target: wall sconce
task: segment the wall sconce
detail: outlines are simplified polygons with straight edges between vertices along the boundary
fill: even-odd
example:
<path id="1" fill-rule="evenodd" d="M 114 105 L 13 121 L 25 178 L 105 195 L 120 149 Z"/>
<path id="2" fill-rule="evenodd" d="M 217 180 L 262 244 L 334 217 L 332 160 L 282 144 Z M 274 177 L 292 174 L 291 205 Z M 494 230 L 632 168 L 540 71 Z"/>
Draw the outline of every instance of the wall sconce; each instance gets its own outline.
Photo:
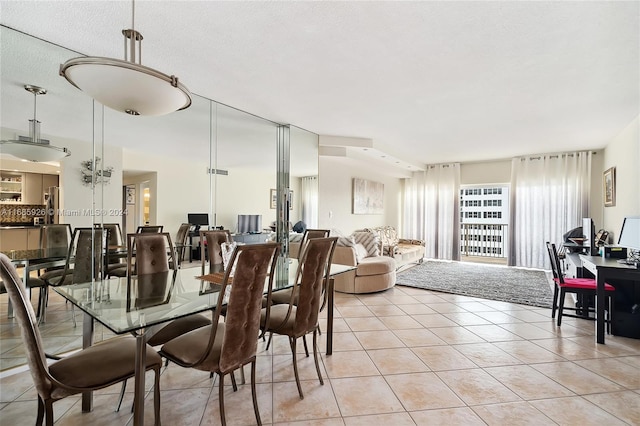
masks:
<path id="1" fill-rule="evenodd" d="M 110 166 L 101 168 L 100 166 L 101 158 L 96 156 L 94 161 L 90 160 L 81 162 L 81 180 L 83 184 L 87 186 L 100 183 L 109 184 L 114 167 Z M 94 162 L 95 164 L 95 171 L 94 168 Z"/>

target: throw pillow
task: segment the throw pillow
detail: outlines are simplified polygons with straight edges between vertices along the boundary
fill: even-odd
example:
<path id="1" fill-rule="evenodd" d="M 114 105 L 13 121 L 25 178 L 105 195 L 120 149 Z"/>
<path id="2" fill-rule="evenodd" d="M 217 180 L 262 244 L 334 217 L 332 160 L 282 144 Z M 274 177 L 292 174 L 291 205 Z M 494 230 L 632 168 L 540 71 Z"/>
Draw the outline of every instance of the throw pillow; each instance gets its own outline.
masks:
<path id="1" fill-rule="evenodd" d="M 369 254 L 367 250 L 364 246 L 363 244 L 356 244 L 355 246 L 355 250 L 357 263 L 359 263 L 365 258 L 369 256 Z"/>
<path id="2" fill-rule="evenodd" d="M 352 236 L 344 236 L 340 231 L 336 229 L 332 229 L 330 232 L 330 236 L 333 237 L 337 237 L 338 239 L 336 244 L 337 246 L 348 247 L 354 247 L 356 243 L 355 242 Z"/>
<path id="3" fill-rule="evenodd" d="M 369 232 L 354 232 L 352 235 L 354 239 L 356 244 L 362 244 L 366 249 L 370 257 L 373 256 L 380 256 L 379 247 L 380 241 L 377 235 L 373 233 Z"/>

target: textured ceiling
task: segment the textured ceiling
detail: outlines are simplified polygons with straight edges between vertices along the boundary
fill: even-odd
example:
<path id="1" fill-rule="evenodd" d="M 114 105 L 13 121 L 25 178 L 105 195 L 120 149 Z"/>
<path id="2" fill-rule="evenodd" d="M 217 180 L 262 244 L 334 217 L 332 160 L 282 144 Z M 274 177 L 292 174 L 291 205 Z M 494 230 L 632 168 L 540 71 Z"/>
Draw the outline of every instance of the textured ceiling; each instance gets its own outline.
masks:
<path id="1" fill-rule="evenodd" d="M 640 113 L 640 2 L 243 2 L 137 1 L 135 27 L 144 35 L 142 63 L 178 77 L 192 92 L 277 122 L 289 123 L 322 135 L 336 135 L 372 139 L 374 151 L 412 164 L 499 159 L 523 154 L 601 148 Z M 0 23 L 91 56 L 123 57 L 121 29 L 131 27 L 131 2 L 109 1 L 1 1 Z"/>

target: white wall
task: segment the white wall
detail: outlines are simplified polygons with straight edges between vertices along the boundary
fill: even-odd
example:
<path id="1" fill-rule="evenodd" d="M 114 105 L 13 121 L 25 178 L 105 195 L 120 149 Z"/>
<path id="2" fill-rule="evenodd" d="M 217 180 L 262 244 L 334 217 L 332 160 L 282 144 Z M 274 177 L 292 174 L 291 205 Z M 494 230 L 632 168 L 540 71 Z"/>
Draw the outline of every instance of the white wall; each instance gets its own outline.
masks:
<path id="1" fill-rule="evenodd" d="M 611 207 L 601 207 L 603 211 L 604 227 L 612 233 L 612 240 L 616 243 L 624 217 L 629 216 L 640 216 L 640 116 L 635 119 L 615 137 L 608 143 L 604 151 L 604 160 L 598 178 L 602 187 L 602 173 L 611 167 L 616 167 L 616 205 Z M 603 206 L 602 189 L 599 204 Z"/>
<path id="2" fill-rule="evenodd" d="M 369 165 L 360 161 L 344 157 L 320 156 L 319 165 L 319 228 L 326 229 L 339 229 L 345 236 L 358 229 L 386 225 L 398 227 L 400 222 L 401 188 L 401 182 L 399 178 L 391 177 L 381 174 Z M 352 215 L 352 178 L 361 178 L 378 182 L 384 183 L 384 215 Z"/>

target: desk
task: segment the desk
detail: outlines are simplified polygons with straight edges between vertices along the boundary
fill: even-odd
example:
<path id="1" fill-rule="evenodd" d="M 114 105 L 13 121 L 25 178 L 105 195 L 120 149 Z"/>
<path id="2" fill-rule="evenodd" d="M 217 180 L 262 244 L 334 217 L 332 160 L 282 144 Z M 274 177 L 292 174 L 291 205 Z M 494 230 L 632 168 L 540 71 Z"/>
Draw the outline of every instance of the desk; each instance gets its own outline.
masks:
<path id="1" fill-rule="evenodd" d="M 158 299 L 162 301 L 146 307 L 136 307 L 136 302 L 132 303 L 132 292 L 127 288 L 127 278 L 115 278 L 89 283 L 81 283 L 54 287 L 55 291 L 84 311 L 83 332 L 83 347 L 91 346 L 93 339 L 94 320 L 98 321 L 116 334 L 132 333 L 136 338 L 137 343 L 135 373 L 134 408 L 134 425 L 142 425 L 144 420 L 145 358 L 146 341 L 157 331 L 157 326 L 175 319 L 217 308 L 219 292 L 211 283 L 195 278 L 201 275 L 201 269 L 197 267 L 181 269 L 165 276 L 165 288 L 170 289 Z M 327 354 L 331 355 L 332 347 L 333 315 L 333 280 L 330 280 L 328 291 L 327 324 Z M 294 280 L 298 261 L 294 260 L 289 263 L 289 281 L 277 288 L 285 288 Z M 82 411 L 90 411 L 92 407 L 92 393 L 85 393 L 82 399 Z M 355 267 L 333 264 L 331 268 L 331 276 L 346 272 Z"/>
<path id="2" fill-rule="evenodd" d="M 605 344 L 605 327 L 604 312 L 605 298 L 604 283 L 608 280 L 616 280 L 614 279 L 640 281 L 640 270 L 633 266 L 619 263 L 614 259 L 597 256 L 580 255 L 583 267 L 595 275 L 597 283 L 596 298 L 596 341 L 601 344 Z"/>

